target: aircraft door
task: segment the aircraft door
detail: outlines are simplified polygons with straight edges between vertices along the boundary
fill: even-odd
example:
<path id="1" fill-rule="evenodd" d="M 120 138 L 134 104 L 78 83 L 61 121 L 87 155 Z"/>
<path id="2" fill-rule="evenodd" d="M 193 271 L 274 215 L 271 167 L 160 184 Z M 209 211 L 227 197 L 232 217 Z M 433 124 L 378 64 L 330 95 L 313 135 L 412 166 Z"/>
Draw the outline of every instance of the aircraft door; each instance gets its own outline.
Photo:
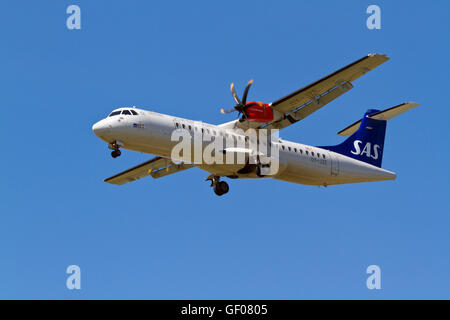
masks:
<path id="1" fill-rule="evenodd" d="M 331 176 L 338 176 L 339 174 L 339 161 L 338 157 L 335 153 L 331 152 L 329 152 L 330 160 L 331 164 Z"/>

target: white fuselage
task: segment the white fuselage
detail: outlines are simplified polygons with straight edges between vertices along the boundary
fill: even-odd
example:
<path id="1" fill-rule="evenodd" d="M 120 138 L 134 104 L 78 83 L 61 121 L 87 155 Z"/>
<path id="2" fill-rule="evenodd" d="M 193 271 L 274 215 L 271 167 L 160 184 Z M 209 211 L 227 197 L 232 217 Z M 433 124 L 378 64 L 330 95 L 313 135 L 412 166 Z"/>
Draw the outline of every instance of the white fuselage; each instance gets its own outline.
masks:
<path id="1" fill-rule="evenodd" d="M 171 116 L 134 108 L 138 115 L 120 115 L 110 116 L 100 121 L 93 126 L 93 130 L 98 137 L 108 143 L 116 142 L 121 148 L 170 158 L 173 148 L 178 142 L 171 139 L 173 131 L 184 128 L 193 134 L 197 131 L 207 130 L 210 136 L 222 136 L 226 135 L 235 136 L 236 140 L 240 134 L 235 128 L 235 121 L 219 125 L 214 125 Z M 267 177 L 300 184 L 324 186 L 330 185 L 395 179 L 395 173 L 374 166 L 328 150 L 279 139 L 273 143 L 279 154 L 279 169 L 276 174 Z M 235 178 L 261 178 L 255 172 L 241 173 L 243 165 L 212 164 L 200 163 L 196 166 L 214 175 Z M 205 146 L 211 142 L 205 141 Z"/>

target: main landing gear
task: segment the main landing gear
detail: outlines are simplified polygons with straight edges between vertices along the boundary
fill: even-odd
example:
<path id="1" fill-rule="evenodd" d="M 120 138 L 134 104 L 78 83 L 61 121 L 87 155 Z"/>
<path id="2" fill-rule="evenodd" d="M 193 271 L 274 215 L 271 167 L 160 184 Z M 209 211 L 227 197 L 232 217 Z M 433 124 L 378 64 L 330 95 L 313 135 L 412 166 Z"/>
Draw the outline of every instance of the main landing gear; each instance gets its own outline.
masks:
<path id="1" fill-rule="evenodd" d="M 220 177 L 218 176 L 214 176 L 212 177 L 208 177 L 207 180 L 211 180 L 211 187 L 213 187 L 213 189 L 216 195 L 221 196 L 224 194 L 228 193 L 229 189 L 228 183 L 224 181 L 220 181 Z"/>
<path id="2" fill-rule="evenodd" d="M 121 154 L 121 150 L 120 152 L 119 147 L 117 143 L 115 142 L 111 143 L 110 143 L 108 147 L 114 151 L 111 152 L 111 156 L 114 158 L 116 158 L 120 156 Z"/>

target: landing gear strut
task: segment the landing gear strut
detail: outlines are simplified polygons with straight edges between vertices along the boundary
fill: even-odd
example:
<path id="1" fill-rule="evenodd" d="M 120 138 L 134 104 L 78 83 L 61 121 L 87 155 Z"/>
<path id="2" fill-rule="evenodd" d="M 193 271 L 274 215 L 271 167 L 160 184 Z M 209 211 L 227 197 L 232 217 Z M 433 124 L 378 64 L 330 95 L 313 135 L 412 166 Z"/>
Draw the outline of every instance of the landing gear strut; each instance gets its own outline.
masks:
<path id="1" fill-rule="evenodd" d="M 114 158 L 116 158 L 120 156 L 121 154 L 121 150 L 120 152 L 119 147 L 117 143 L 115 142 L 111 143 L 110 143 L 108 147 L 114 151 L 111 152 L 111 156 Z"/>
<path id="2" fill-rule="evenodd" d="M 207 180 L 211 180 L 211 185 L 216 195 L 221 196 L 224 194 L 228 193 L 229 189 L 228 183 L 224 181 L 220 181 L 220 177 L 218 176 L 212 176 L 214 177 L 207 178 Z"/>
<path id="3" fill-rule="evenodd" d="M 259 177 L 265 177 L 269 172 L 270 174 L 270 165 L 268 164 L 264 164 L 260 163 L 256 168 L 256 175 Z"/>

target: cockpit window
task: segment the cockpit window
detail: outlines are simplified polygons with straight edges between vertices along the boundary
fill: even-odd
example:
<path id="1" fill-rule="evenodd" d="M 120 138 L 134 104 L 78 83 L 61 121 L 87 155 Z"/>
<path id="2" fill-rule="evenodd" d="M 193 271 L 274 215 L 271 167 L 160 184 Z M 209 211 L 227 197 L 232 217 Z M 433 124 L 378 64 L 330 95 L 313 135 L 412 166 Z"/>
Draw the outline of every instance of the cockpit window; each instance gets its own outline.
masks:
<path id="1" fill-rule="evenodd" d="M 132 110 L 130 110 L 133 115 L 138 115 L 138 113 L 136 111 Z"/>
<path id="2" fill-rule="evenodd" d="M 123 110 L 122 113 L 124 115 L 131 115 L 131 112 L 128 110 Z"/>
<path id="3" fill-rule="evenodd" d="M 120 111 L 116 111 L 112 112 L 109 116 L 109 117 L 113 116 L 118 115 L 122 112 Z"/>

